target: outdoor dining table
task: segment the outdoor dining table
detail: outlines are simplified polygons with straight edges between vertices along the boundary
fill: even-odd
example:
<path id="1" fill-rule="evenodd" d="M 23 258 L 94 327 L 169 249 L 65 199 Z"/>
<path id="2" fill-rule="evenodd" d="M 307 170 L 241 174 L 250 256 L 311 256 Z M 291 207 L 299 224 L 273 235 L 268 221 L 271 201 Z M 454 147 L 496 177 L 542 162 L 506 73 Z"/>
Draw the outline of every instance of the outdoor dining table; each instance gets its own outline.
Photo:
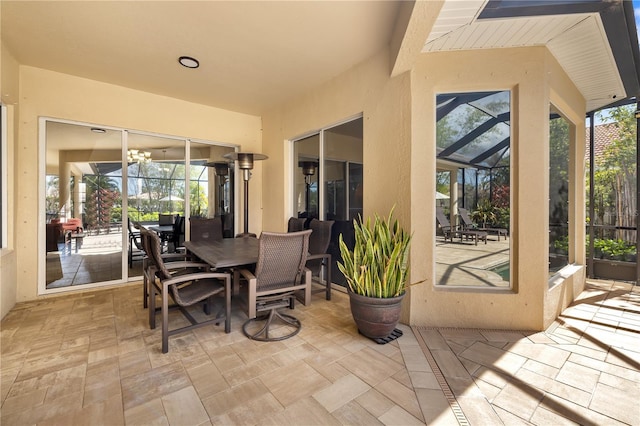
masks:
<path id="1" fill-rule="evenodd" d="M 147 227 L 148 229 L 153 231 L 161 235 L 164 234 L 173 232 L 173 225 L 153 225 Z"/>
<path id="2" fill-rule="evenodd" d="M 225 268 L 230 268 L 245 265 L 257 264 L 259 251 L 259 240 L 255 238 L 223 238 L 225 239 L 214 241 L 184 241 L 184 248 L 214 268 L 218 269 Z"/>

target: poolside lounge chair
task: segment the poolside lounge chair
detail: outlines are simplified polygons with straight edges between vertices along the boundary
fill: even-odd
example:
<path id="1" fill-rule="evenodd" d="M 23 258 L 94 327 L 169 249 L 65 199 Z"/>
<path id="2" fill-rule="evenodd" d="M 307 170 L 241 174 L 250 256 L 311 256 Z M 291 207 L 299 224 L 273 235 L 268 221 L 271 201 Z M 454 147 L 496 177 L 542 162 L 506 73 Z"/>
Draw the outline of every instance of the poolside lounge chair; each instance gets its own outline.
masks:
<path id="1" fill-rule="evenodd" d="M 462 230 L 474 230 L 497 234 L 498 240 L 499 242 L 501 234 L 506 239 L 508 234 L 508 230 L 504 228 L 490 227 L 481 227 L 476 224 L 471 220 L 470 215 L 468 210 L 464 208 L 458 208 L 459 215 L 462 225 Z"/>
<path id="2" fill-rule="evenodd" d="M 468 230 L 453 228 L 441 207 L 436 207 L 436 218 L 443 232 L 445 243 L 448 239 L 453 242 L 453 237 L 459 237 L 461 242 L 465 237 L 466 240 L 473 239 L 476 246 L 478 244 L 478 240 L 482 240 L 486 245 L 487 241 L 487 232 L 478 230 Z"/>

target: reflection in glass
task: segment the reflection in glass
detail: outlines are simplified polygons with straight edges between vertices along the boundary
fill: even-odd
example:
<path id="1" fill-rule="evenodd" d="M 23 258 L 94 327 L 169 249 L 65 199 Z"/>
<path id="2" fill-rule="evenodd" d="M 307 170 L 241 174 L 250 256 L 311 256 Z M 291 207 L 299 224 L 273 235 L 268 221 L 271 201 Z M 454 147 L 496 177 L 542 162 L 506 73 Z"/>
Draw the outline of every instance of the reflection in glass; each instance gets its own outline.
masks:
<path id="1" fill-rule="evenodd" d="M 569 263 L 569 234 L 568 230 L 569 214 L 568 210 L 569 204 L 569 122 L 557 114 L 551 114 L 549 129 L 549 221 L 549 272 L 551 276 Z"/>
<path id="2" fill-rule="evenodd" d="M 319 172 L 319 152 L 320 148 L 319 143 L 320 138 L 318 133 L 294 142 L 294 156 L 295 160 L 294 169 L 294 204 L 296 211 L 296 217 L 319 218 L 318 186 Z M 311 165 L 315 165 L 312 169 Z"/>
<path id="3" fill-rule="evenodd" d="M 332 238 L 328 250 L 332 257 L 332 279 L 334 284 L 346 285 L 344 278 L 337 268 L 337 264 L 341 259 L 338 242 L 339 235 L 343 235 L 344 240 L 348 247 L 353 247 L 353 220 L 363 213 L 363 118 L 358 118 L 294 141 L 293 146 L 294 155 L 293 174 L 293 216 L 315 218 L 334 221 L 332 228 Z M 324 145 L 320 146 L 321 139 Z"/>
<path id="4" fill-rule="evenodd" d="M 438 220 L 436 224 L 436 285 L 493 288 L 510 288 L 510 256 L 509 244 L 510 214 L 510 91 L 505 91 L 440 94 L 436 98 L 436 145 L 437 167 L 435 195 Z"/>
<path id="5" fill-rule="evenodd" d="M 362 196 L 363 192 L 362 179 L 362 118 L 328 129 L 324 131 L 325 153 L 325 159 L 324 164 L 325 168 L 324 183 L 326 189 L 325 198 L 326 219 L 350 222 L 362 214 Z"/>
<path id="6" fill-rule="evenodd" d="M 46 213 L 46 234 L 45 238 L 46 256 L 45 276 L 47 289 L 122 279 L 122 213 L 121 132 L 101 129 L 97 132 L 88 127 L 56 122 L 46 122 L 46 166 L 45 191 Z"/>
<path id="7" fill-rule="evenodd" d="M 191 142 L 190 147 L 191 168 L 190 187 L 190 217 L 196 217 L 207 218 L 220 217 L 223 224 L 223 234 L 226 238 L 235 236 L 234 219 L 234 162 L 230 162 L 222 156 L 235 151 L 230 147 Z"/>
<path id="8" fill-rule="evenodd" d="M 186 238 L 185 223 L 189 214 L 210 217 L 217 215 L 224 216 L 225 234 L 233 235 L 233 169 L 226 177 L 216 173 L 215 168 L 204 166 L 208 162 L 220 160 L 225 153 L 232 152 L 233 148 L 191 142 L 188 191 L 186 185 L 187 164 L 185 164 L 187 140 L 73 124 L 45 121 L 46 143 L 46 175 L 44 179 L 45 196 L 43 217 L 46 221 L 45 252 L 45 274 L 46 288 L 50 289 L 84 284 L 120 281 L 141 275 L 143 252 L 137 226 L 155 227 L 163 241 L 163 250 L 174 251 Z M 128 212 L 123 212 L 123 197 L 126 191 Z M 126 136 L 128 146 L 125 154 L 121 146 Z M 123 182 L 123 166 L 127 168 L 127 183 Z M 123 257 L 129 266 L 123 270 Z"/>

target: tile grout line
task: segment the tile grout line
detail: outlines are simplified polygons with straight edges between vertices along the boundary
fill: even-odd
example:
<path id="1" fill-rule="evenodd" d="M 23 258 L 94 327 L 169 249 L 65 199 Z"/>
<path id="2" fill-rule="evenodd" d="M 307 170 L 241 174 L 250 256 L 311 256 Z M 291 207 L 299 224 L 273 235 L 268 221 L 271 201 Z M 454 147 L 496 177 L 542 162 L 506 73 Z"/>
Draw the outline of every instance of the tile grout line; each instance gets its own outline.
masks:
<path id="1" fill-rule="evenodd" d="M 411 326 L 413 332 L 424 354 L 431 369 L 435 376 L 437 381 L 447 400 L 451 409 L 453 412 L 460 426 L 469 426 L 470 424 L 463 412 L 434 358 L 427 346 L 422 336 L 419 332 L 418 327 Z"/>

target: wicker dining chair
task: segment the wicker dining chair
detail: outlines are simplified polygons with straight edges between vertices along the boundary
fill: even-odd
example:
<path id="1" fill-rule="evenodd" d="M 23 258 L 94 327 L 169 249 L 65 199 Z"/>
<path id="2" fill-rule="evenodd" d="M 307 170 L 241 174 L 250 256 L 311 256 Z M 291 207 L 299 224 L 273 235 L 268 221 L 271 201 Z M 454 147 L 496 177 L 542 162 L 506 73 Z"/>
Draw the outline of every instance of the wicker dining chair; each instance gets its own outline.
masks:
<path id="1" fill-rule="evenodd" d="M 309 225 L 310 229 L 313 231 L 309 238 L 309 254 L 307 258 L 306 266 L 311 270 L 313 276 L 317 276 L 322 285 L 322 272 L 324 269 L 324 288 L 318 291 L 325 291 L 326 295 L 326 300 L 331 300 L 331 287 L 332 283 L 331 274 L 331 268 L 332 256 L 327 251 L 330 243 L 334 221 L 321 221 L 316 219 L 312 219 Z"/>
<path id="2" fill-rule="evenodd" d="M 190 241 L 215 241 L 223 239 L 223 227 L 221 217 L 216 217 L 214 218 L 190 218 Z"/>
<path id="3" fill-rule="evenodd" d="M 143 306 L 146 310 L 148 306 L 149 292 L 149 282 L 155 278 L 155 266 L 152 259 L 149 255 L 149 235 L 152 234 L 158 235 L 154 232 L 149 230 L 141 224 L 138 224 L 138 228 L 140 235 L 140 243 L 144 254 L 142 267 L 143 277 Z M 170 253 L 162 252 L 161 255 L 162 259 L 166 262 L 179 261 L 185 261 L 189 260 L 189 256 L 184 250 L 176 253 Z M 181 273 L 188 270 L 177 269 L 172 271 L 174 273 Z"/>
<path id="4" fill-rule="evenodd" d="M 287 228 L 288 232 L 295 232 L 302 231 L 306 228 L 305 227 L 306 218 L 304 218 L 290 217 L 288 221 L 288 226 Z"/>
<path id="5" fill-rule="evenodd" d="M 149 273 L 149 320 L 151 329 L 155 328 L 156 311 L 155 306 L 157 295 L 161 295 L 162 305 L 160 310 L 162 315 L 162 352 L 167 354 L 169 336 L 203 326 L 225 321 L 225 332 L 230 333 L 231 303 L 231 277 L 230 273 L 211 272 L 208 264 L 189 261 L 165 263 L 161 253 L 161 240 L 155 233 L 145 232 L 150 265 L 149 269 L 153 274 Z M 201 301 L 206 301 L 205 314 L 210 315 L 215 296 L 223 293 L 225 297 L 224 308 L 224 314 L 213 316 L 209 319 L 199 322 L 191 315 L 187 308 Z M 173 299 L 174 304 L 189 321 L 191 325 L 169 330 L 169 298 Z"/>
<path id="6" fill-rule="evenodd" d="M 293 310 L 297 293 L 301 293 L 301 300 L 307 306 L 311 300 L 311 271 L 305 267 L 308 251 L 310 229 L 301 232 L 283 233 L 263 232 L 259 239 L 259 254 L 254 273 L 247 269 L 242 269 L 237 272 L 247 281 L 246 289 L 247 313 L 249 319 L 243 326 L 243 333 L 251 339 L 265 341 L 282 340 L 293 336 L 298 333 L 301 327 L 300 321 L 291 315 L 279 312 L 278 309 L 288 307 Z M 280 326 L 276 326 L 276 331 L 271 328 L 275 320 L 280 320 Z"/>

